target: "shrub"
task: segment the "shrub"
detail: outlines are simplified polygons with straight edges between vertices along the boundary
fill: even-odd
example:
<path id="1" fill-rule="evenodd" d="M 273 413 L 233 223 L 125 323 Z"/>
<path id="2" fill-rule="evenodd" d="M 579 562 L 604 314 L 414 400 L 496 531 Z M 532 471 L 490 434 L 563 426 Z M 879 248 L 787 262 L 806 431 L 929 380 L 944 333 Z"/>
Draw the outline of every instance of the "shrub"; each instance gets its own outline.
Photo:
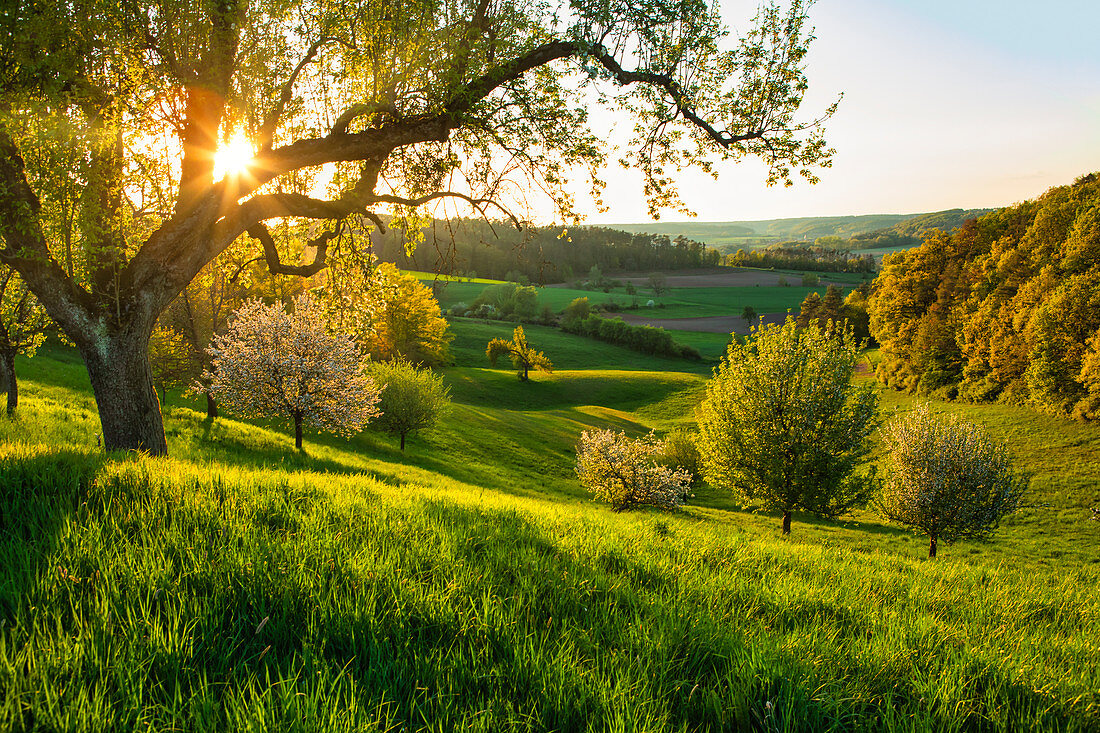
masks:
<path id="1" fill-rule="evenodd" d="M 888 452 L 886 478 L 877 504 L 885 518 L 907 526 L 929 537 L 929 558 L 936 558 L 938 541 L 950 543 L 959 539 L 986 539 L 1002 517 L 1018 509 L 1028 481 L 1013 471 L 1007 449 L 990 438 L 978 427 L 957 417 L 936 414 L 926 405 L 919 405 L 915 410 L 890 422 L 883 432 L 883 444 Z"/>
<path id="2" fill-rule="evenodd" d="M 798 509 L 827 518 L 840 515 L 870 499 L 874 476 L 854 473 L 870 452 L 868 437 L 878 425 L 877 396 L 869 383 L 854 385 L 851 380 L 860 350 L 850 330 L 843 330 L 830 323 L 825 329 L 798 329 L 792 317 L 783 324 L 771 324 L 756 328 L 742 345 L 734 341 L 711 381 L 699 410 L 699 445 L 705 476 L 712 485 L 739 490 L 746 498 L 782 512 L 783 534 L 790 532 L 791 511 Z"/>
<path id="3" fill-rule="evenodd" d="M 691 484 L 695 483 L 701 475 L 701 463 L 700 454 L 696 444 L 697 436 L 686 430 L 678 430 L 671 433 L 664 441 L 664 446 L 659 460 L 664 465 L 674 469 L 686 471 L 691 477 Z"/>
<path id="4" fill-rule="evenodd" d="M 576 473 L 581 481 L 597 498 L 608 502 L 616 512 L 638 505 L 648 505 L 669 509 L 679 506 L 691 483 L 690 473 L 681 469 L 675 470 L 657 463 L 656 459 L 664 445 L 651 434 L 643 439 L 631 439 L 625 433 L 608 430 L 583 431 L 577 447 Z"/>
<path id="5" fill-rule="evenodd" d="M 819 276 L 815 274 L 811 273 L 806 273 L 802 275 L 801 282 L 802 286 L 807 287 L 817 286 L 819 283 Z"/>

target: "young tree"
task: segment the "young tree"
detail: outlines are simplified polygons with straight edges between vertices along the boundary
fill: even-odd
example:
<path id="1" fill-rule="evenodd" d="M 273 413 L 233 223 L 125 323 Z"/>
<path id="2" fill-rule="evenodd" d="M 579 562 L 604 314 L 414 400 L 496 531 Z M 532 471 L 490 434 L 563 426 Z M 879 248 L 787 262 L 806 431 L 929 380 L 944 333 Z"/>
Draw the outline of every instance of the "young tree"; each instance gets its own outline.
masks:
<path id="1" fill-rule="evenodd" d="M 648 279 L 648 283 L 655 296 L 659 297 L 668 291 L 667 278 L 663 273 L 652 273 Z"/>
<path id="2" fill-rule="evenodd" d="M 743 309 L 741 317 L 746 323 L 750 329 L 759 322 L 759 316 L 754 307 L 750 305 L 746 305 Z"/>
<path id="3" fill-rule="evenodd" d="M 529 346 L 522 326 L 515 326 L 512 340 L 494 339 L 487 344 L 486 354 L 494 368 L 500 356 L 508 356 L 517 372 L 521 381 L 529 381 L 529 370 L 533 368 L 546 373 L 552 373 L 553 369 L 551 361 L 542 353 Z"/>
<path id="4" fill-rule="evenodd" d="M 267 305 L 258 300 L 249 301 L 236 312 L 226 334 L 214 337 L 210 352 L 213 362 L 212 372 L 207 374 L 211 391 L 228 409 L 245 417 L 290 417 L 294 423 L 296 448 L 302 450 L 302 424 L 307 422 L 324 431 L 349 436 L 362 429 L 370 419 L 378 414 L 379 389 L 373 380 L 362 373 L 362 355 L 352 340 L 329 330 L 325 313 L 318 302 L 306 294 L 295 299 L 293 312 L 288 314 L 282 305 Z"/>
<path id="5" fill-rule="evenodd" d="M 929 537 L 929 558 L 935 558 L 939 541 L 950 543 L 960 539 L 986 539 L 1002 517 L 1018 509 L 1029 480 L 1014 471 L 1006 448 L 994 441 L 978 427 L 953 415 L 947 416 L 934 413 L 927 404 L 921 404 L 910 413 L 892 420 L 883 431 L 883 444 L 888 452 L 886 478 L 877 504 L 886 518 L 907 526 Z"/>
<path id="6" fill-rule="evenodd" d="M 833 110 L 803 123 L 797 116 L 806 88 L 806 53 L 811 36 L 805 0 L 765 4 L 744 36 L 730 49 L 717 9 L 697 0 L 525 3 L 487 0 L 320 3 L 241 0 L 197 4 L 136 1 L 112 3 L 16 3 L 0 22 L 0 261 L 18 270 L 47 311 L 76 344 L 86 364 L 99 409 L 106 447 L 165 453 L 167 448 L 148 357 L 148 341 L 158 316 L 208 262 L 246 233 L 273 274 L 309 276 L 366 249 L 359 222 L 364 217 L 383 229 L 385 212 L 412 231 L 424 206 L 443 199 L 463 202 L 484 217 L 494 208 L 518 224 L 524 191 L 545 190 L 565 218 L 576 218 L 566 183 L 570 169 L 598 170 L 611 148 L 586 127 L 591 87 L 635 125 L 626 163 L 640 169 L 650 212 L 681 205 L 672 178 L 678 168 L 753 155 L 763 159 L 769 183 L 786 182 L 832 160 L 821 127 Z M 313 223 L 307 262 L 287 262 L 279 255 L 277 223 Z"/>
<path id="7" fill-rule="evenodd" d="M 31 357 L 43 341 L 50 324 L 48 317 L 33 294 L 14 270 L 4 267 L 0 277 L 0 390 L 7 394 L 6 411 L 8 416 L 12 416 L 18 407 L 18 386 L 15 368 L 15 357 L 21 354 Z"/>
<path id="8" fill-rule="evenodd" d="M 657 460 L 665 445 L 651 434 L 643 439 L 631 439 L 625 433 L 608 430 L 583 431 L 577 447 L 576 472 L 581 482 L 593 492 L 597 498 L 608 501 L 616 512 L 638 505 L 648 505 L 669 509 L 679 506 L 690 488 L 692 477 L 689 471 L 660 465 Z"/>
<path id="9" fill-rule="evenodd" d="M 872 477 L 855 473 L 870 451 L 868 438 L 878 425 L 877 397 L 870 384 L 854 385 L 851 380 L 861 350 L 849 331 L 834 327 L 799 329 L 789 316 L 785 323 L 757 327 L 743 345 L 733 342 L 708 387 L 699 411 L 699 446 L 706 479 L 715 486 L 739 489 L 747 499 L 761 502 L 768 508 L 782 511 L 782 533 L 790 532 L 791 512 L 797 509 L 824 517 L 837 517 L 870 498 Z"/>
<path id="10" fill-rule="evenodd" d="M 400 448 L 404 453 L 407 433 L 432 428 L 450 405 L 449 388 L 444 384 L 442 376 L 435 374 L 430 369 L 419 369 L 408 361 L 399 359 L 389 362 L 374 362 L 371 367 L 371 375 L 382 390 L 379 405 L 380 414 L 374 423 L 375 427 L 400 437 Z"/>

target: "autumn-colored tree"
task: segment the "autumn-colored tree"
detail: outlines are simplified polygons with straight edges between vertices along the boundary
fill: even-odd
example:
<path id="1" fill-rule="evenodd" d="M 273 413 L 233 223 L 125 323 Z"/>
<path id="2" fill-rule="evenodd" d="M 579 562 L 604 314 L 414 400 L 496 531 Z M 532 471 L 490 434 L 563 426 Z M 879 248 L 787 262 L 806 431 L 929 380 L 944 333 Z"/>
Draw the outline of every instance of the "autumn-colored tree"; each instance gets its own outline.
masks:
<path id="1" fill-rule="evenodd" d="M 940 231 L 925 232 L 922 246 L 887 256 L 868 302 L 871 332 L 881 346 L 882 359 L 876 374 L 891 387 L 949 398 L 1027 404 L 1044 411 L 1089 418 L 1095 414 L 1094 398 L 1085 373 L 1090 341 L 1100 328 L 1100 175 L 1085 175 L 1071 185 L 1053 188 L 1038 199 L 985 214 L 948 234 Z"/>
<path id="2" fill-rule="evenodd" d="M 708 387 L 698 411 L 699 433 L 698 443 L 706 480 L 716 486 L 740 491 L 747 499 L 782 512 L 782 532 L 790 533 L 791 512 L 797 509 L 825 517 L 835 517 L 870 499 L 873 477 L 856 472 L 871 450 L 868 438 L 878 425 L 877 396 L 869 383 L 853 384 L 852 378 L 861 348 L 849 331 L 830 324 L 823 328 L 800 329 L 790 316 L 784 324 L 771 324 L 756 328 L 744 344 L 733 342 Z"/>
<path id="3" fill-rule="evenodd" d="M 431 290 L 411 274 L 402 272 L 390 264 L 384 263 L 378 266 L 376 277 L 380 280 L 376 290 L 378 300 L 369 319 L 369 328 L 364 337 L 366 349 L 375 360 L 405 359 L 419 365 L 437 365 L 450 363 L 449 343 L 453 338 L 447 322 L 442 316 L 438 300 L 433 295 Z"/>
<path id="4" fill-rule="evenodd" d="M 506 356 L 510 359 L 521 381 L 528 381 L 530 368 L 547 373 L 552 373 L 553 369 L 550 359 L 541 352 L 534 349 L 528 343 L 522 326 L 515 326 L 512 340 L 494 339 L 487 344 L 486 355 L 494 367 L 499 357 Z"/>
<path id="5" fill-rule="evenodd" d="M 0 267 L 0 344 L 0 391 L 6 393 L 6 414 L 12 416 L 18 407 L 18 386 L 15 368 L 15 357 L 19 355 L 32 356 L 45 338 L 50 322 L 34 295 L 26 286 L 16 271 L 6 267 Z"/>
<path id="6" fill-rule="evenodd" d="M 692 476 L 689 471 L 679 468 L 673 469 L 658 462 L 665 445 L 652 435 L 639 439 L 631 439 L 626 433 L 609 430 L 583 431 L 576 449 L 577 454 L 575 470 L 580 480 L 598 498 L 608 502 L 616 512 L 638 505 L 648 505 L 669 509 L 679 506 L 690 489 Z"/>
<path id="7" fill-rule="evenodd" d="M 128 2 L 8 3 L 0 27 L 0 258 L 19 272 L 49 314 L 75 343 L 87 366 L 107 448 L 168 451 L 148 356 L 148 342 L 158 317 L 208 263 L 244 235 L 274 274 L 312 276 L 329 265 L 365 258 L 364 222 L 418 232 L 425 206 L 457 201 L 486 218 L 492 211 L 520 224 L 526 192 L 544 190 L 563 218 L 573 219 L 571 170 L 599 170 L 612 148 L 586 126 L 593 99 L 618 111 L 631 138 L 622 146 L 627 164 L 639 170 L 651 213 L 682 206 L 673 175 L 687 165 L 714 171 L 716 159 L 762 158 L 769 183 L 786 182 L 832 160 L 822 136 L 823 118 L 799 120 L 810 39 L 806 2 L 767 3 L 732 45 L 715 6 L 694 0 L 638 0 L 634 2 L 407 1 L 346 3 L 135 0 Z M 301 264 L 280 256 L 278 222 L 309 222 L 316 228 Z"/>
<path id="8" fill-rule="evenodd" d="M 1017 509 L 1028 484 L 1027 479 L 1014 471 L 1006 448 L 994 442 L 978 427 L 955 416 L 938 415 L 923 403 L 911 412 L 889 422 L 881 435 L 888 457 L 885 481 L 877 503 L 883 516 L 929 536 L 929 558 L 936 558 L 939 541 L 950 543 L 960 539 L 984 539 L 992 532 L 1001 518 Z"/>
<path id="9" fill-rule="evenodd" d="M 371 365 L 370 374 L 382 390 L 379 405 L 380 414 L 373 424 L 376 428 L 400 437 L 400 449 L 404 453 L 407 435 L 412 432 L 430 429 L 434 426 L 450 406 L 449 389 L 444 383 L 442 377 L 425 368 L 418 368 L 413 364 L 401 358 L 388 362 L 375 362 Z"/>
<path id="10" fill-rule="evenodd" d="M 291 314 L 280 304 L 267 305 L 258 300 L 248 301 L 235 313 L 225 334 L 215 336 L 211 348 L 212 370 L 205 375 L 213 395 L 230 410 L 244 417 L 290 417 L 294 424 L 296 448 L 302 450 L 302 425 L 308 423 L 323 431 L 349 436 L 360 430 L 378 413 L 379 389 L 373 379 L 363 374 L 362 357 L 354 342 L 348 336 L 331 333 L 326 313 L 319 302 L 306 294 L 294 299 Z"/>

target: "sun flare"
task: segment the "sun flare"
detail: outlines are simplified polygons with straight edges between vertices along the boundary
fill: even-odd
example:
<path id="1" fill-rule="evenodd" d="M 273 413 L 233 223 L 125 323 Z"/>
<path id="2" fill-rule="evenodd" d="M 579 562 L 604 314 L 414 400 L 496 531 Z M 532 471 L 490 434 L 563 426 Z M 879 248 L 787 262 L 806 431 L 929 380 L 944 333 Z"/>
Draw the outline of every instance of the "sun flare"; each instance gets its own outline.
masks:
<path id="1" fill-rule="evenodd" d="M 226 175 L 238 175 L 244 172 L 248 163 L 254 156 L 252 144 L 245 136 L 239 134 L 222 144 L 214 156 L 214 178 L 219 179 Z"/>

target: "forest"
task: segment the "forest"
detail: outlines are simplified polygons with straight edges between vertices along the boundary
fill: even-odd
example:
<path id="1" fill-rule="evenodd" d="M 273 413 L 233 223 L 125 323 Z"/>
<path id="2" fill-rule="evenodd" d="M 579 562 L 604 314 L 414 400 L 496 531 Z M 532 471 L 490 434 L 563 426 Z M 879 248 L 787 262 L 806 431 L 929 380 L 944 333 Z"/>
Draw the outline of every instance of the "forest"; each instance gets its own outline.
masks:
<path id="1" fill-rule="evenodd" d="M 518 274 L 536 284 L 567 282 L 586 275 L 594 265 L 604 271 L 626 270 L 630 271 L 669 270 L 714 266 L 719 264 L 719 253 L 699 242 L 680 236 L 638 234 L 598 226 L 584 226 L 568 229 L 557 227 L 525 227 L 519 230 L 509 222 L 493 222 L 480 219 L 453 219 L 449 221 L 434 220 L 422 230 L 424 240 L 410 255 L 407 233 L 395 227 L 372 233 L 374 253 L 381 261 L 393 263 L 403 269 L 497 279 L 515 279 Z"/>
<path id="2" fill-rule="evenodd" d="M 1088 419 L 1100 418 L 1100 176 L 1092 172 L 1069 185 L 1053 188 L 1037 199 L 998 210 L 971 221 L 953 233 L 931 232 L 920 247 L 888 255 L 869 302 L 872 333 L 883 349 L 878 377 L 893 388 L 967 401 L 1027 404 L 1045 411 Z"/>

